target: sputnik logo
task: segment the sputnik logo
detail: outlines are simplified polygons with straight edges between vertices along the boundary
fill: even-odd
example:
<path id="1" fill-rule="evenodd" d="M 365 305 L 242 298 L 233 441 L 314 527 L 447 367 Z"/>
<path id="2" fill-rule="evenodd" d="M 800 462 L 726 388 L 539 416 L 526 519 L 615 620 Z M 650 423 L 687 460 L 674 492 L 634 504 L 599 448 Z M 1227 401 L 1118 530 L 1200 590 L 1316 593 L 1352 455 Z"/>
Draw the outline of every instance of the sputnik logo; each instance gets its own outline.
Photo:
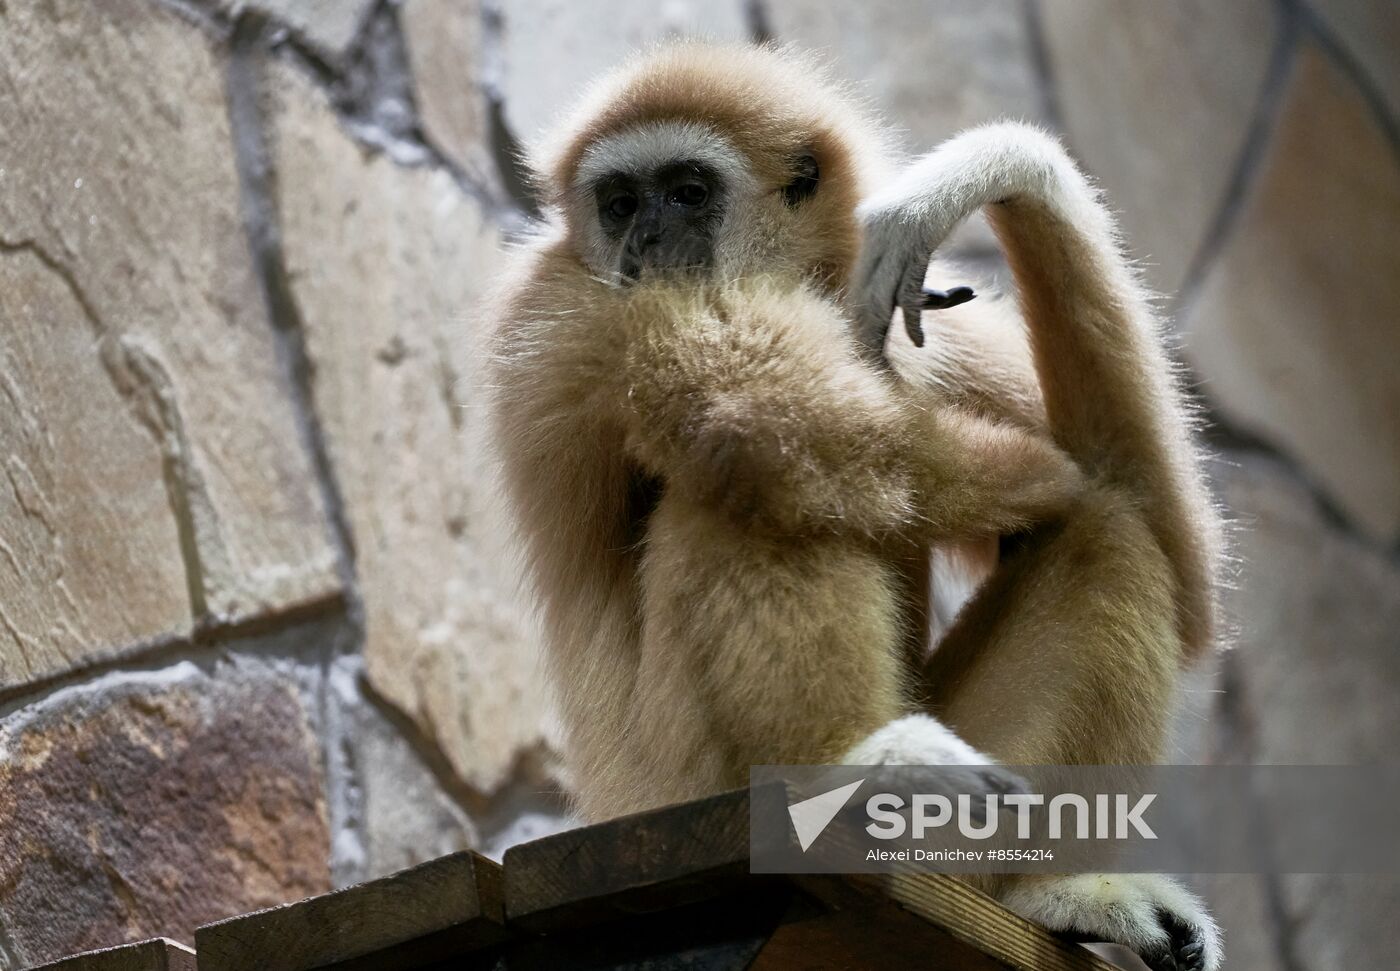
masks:
<path id="1" fill-rule="evenodd" d="M 860 779 L 854 782 L 790 805 L 788 810 L 801 848 L 804 853 L 847 803 L 866 779 Z"/>

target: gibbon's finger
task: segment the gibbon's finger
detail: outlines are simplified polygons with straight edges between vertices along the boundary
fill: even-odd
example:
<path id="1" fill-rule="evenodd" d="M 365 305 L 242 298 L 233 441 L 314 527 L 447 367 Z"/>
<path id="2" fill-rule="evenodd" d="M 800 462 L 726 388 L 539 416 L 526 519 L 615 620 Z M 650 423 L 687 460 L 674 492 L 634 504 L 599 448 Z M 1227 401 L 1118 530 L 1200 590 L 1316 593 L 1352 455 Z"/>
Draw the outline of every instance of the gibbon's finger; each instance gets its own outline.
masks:
<path id="1" fill-rule="evenodd" d="M 922 325 L 921 312 L 919 307 L 902 306 L 901 309 L 903 316 L 905 329 L 909 336 L 911 341 L 916 348 L 922 348 L 925 343 L 925 336 Z"/>
<path id="2" fill-rule="evenodd" d="M 917 348 L 922 348 L 925 343 L 925 335 L 922 324 L 923 292 L 923 282 L 928 266 L 928 257 L 921 254 L 917 254 L 906 263 L 897 297 L 897 303 L 902 312 L 905 328 L 912 343 Z"/>

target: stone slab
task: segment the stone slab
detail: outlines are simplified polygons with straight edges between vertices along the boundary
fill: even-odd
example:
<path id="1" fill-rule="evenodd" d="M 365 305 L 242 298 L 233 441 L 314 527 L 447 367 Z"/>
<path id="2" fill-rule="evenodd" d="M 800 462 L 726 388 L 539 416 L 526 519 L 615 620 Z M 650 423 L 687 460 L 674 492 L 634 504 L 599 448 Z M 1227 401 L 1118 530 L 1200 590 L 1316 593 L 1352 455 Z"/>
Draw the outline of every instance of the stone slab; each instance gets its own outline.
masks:
<path id="1" fill-rule="evenodd" d="M 533 626 L 485 439 L 481 297 L 498 262 L 499 238 L 476 204 L 445 171 L 400 168 L 383 156 L 369 158 L 342 130 L 320 93 L 294 71 L 279 67 L 268 90 L 276 95 L 272 118 L 284 254 L 315 371 L 313 396 L 349 521 L 367 626 L 366 671 L 372 688 L 414 720 L 438 744 L 464 783 L 487 792 L 505 780 L 519 753 L 542 742 L 546 708 Z"/>
<path id="2" fill-rule="evenodd" d="M 199 625 L 234 623 L 336 597 L 340 588 L 319 491 L 305 450 L 241 222 L 240 193 L 225 100 L 225 56 L 208 34 L 162 7 L 134 0 L 57 3 L 11 5 L 0 40 L 0 128 L 7 148 L 0 163 L 0 275 L 4 277 L 6 326 L 0 329 L 0 378 L 20 417 L 4 429 L 7 512 L 20 507 L 25 523 L 9 564 L 0 552 L 0 598 L 12 623 L 0 622 L 0 690 Z M 129 586 L 134 597 L 127 617 L 112 600 Z M 94 576 L 103 576 L 111 591 L 93 591 Z M 69 370 L 77 387 L 55 380 Z"/>
<path id="3" fill-rule="evenodd" d="M 1237 426 L 1270 442 L 1299 461 L 1354 524 L 1384 545 L 1400 539 L 1400 382 L 1395 381 L 1395 363 L 1400 355 L 1400 250 L 1393 229 L 1400 221 L 1400 171 L 1393 144 L 1347 77 L 1316 48 L 1306 47 L 1296 65 L 1278 127 L 1237 225 L 1186 319 L 1184 348 L 1203 381 L 1202 392 Z"/>
<path id="4" fill-rule="evenodd" d="M 212 673 L 184 661 L 162 671 L 113 674 L 57 692 L 0 720 L 0 920 L 9 952 L 22 966 L 160 933 L 189 943 L 198 924 L 329 889 L 329 850 L 319 749 L 292 672 L 255 661 L 220 663 Z"/>
<path id="5" fill-rule="evenodd" d="M 1050 69 L 1066 134 L 1074 152 L 1101 183 L 1119 217 L 1130 250 L 1143 264 L 1149 282 L 1169 299 L 1177 294 L 1225 200 L 1259 101 L 1277 31 L 1276 5 L 1268 0 L 1239 0 L 1229 3 L 1195 0 L 1159 3 L 1148 0 L 1085 0 L 1066 3 L 1040 3 Z"/>

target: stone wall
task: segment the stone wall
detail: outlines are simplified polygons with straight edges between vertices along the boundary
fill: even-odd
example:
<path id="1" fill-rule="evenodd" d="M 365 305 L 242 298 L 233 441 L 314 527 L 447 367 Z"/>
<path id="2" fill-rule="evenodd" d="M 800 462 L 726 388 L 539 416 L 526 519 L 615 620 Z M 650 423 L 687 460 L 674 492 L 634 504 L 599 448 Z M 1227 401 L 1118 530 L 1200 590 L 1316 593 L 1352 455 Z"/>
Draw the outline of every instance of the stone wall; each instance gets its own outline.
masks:
<path id="1" fill-rule="evenodd" d="M 824 47 L 921 149 L 977 120 L 1013 115 L 1059 130 L 1119 207 L 1128 239 L 1181 332 L 1181 354 L 1212 422 L 1219 496 L 1236 522 L 1235 649 L 1191 685 L 1182 757 L 1275 762 L 1384 760 L 1400 728 L 1400 248 L 1400 8 L 1386 0 L 866 0 L 607 0 L 0 0 L 0 729 L 0 970 L 158 932 L 188 941 L 195 924 L 372 876 L 468 845 L 488 849 L 564 822 L 535 645 L 481 443 L 477 301 L 527 200 L 511 156 L 588 77 L 642 42 L 683 31 Z M 1236 877 L 1206 885 L 1230 935 L 1231 967 L 1288 971 L 1389 965 L 1400 893 L 1393 881 Z M 963 258 L 999 273 L 988 234 L 974 225 L 956 240 Z"/>

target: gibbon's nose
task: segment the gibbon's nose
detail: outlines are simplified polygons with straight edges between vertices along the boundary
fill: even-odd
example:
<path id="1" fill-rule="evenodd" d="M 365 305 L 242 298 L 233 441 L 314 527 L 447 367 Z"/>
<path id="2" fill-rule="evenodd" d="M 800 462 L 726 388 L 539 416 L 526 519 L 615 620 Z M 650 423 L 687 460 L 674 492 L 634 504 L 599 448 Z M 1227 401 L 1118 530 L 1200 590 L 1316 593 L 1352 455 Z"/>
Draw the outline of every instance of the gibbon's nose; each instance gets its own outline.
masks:
<path id="1" fill-rule="evenodd" d="M 620 267 L 621 275 L 625 281 L 635 281 L 644 267 L 658 267 L 666 265 L 668 221 L 664 205 L 655 200 L 646 200 L 637 215 L 625 243 Z"/>
<path id="2" fill-rule="evenodd" d="M 665 222 L 663 214 L 659 206 L 652 206 L 642 213 L 633 232 L 633 237 L 635 241 L 638 253 L 644 254 L 656 248 L 665 234 Z"/>

